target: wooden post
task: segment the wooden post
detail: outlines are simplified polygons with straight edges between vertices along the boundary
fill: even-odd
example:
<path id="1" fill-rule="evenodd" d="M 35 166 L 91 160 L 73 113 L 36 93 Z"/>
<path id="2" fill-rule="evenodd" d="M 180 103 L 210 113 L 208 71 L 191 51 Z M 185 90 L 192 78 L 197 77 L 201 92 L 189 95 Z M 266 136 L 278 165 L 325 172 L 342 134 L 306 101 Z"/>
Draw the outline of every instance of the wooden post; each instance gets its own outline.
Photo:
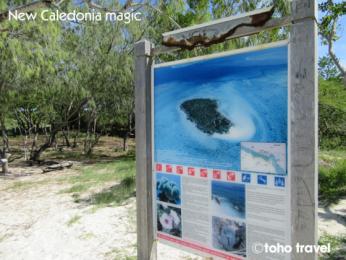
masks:
<path id="1" fill-rule="evenodd" d="M 313 0 L 293 0 L 292 5 L 292 13 L 293 23 L 290 36 L 290 81 L 291 87 L 290 92 L 291 106 L 290 104 L 291 122 L 291 149 L 290 153 L 291 157 L 291 168 L 289 172 L 291 175 L 291 221 L 292 229 L 291 240 L 294 247 L 293 253 L 291 259 L 300 259 L 304 260 L 317 259 L 316 254 L 302 253 L 296 253 L 295 247 L 297 243 L 304 245 L 313 245 L 317 243 L 317 211 L 318 199 L 317 195 L 318 179 L 317 163 L 318 141 L 317 125 L 318 117 L 317 105 L 318 97 L 316 51 L 317 24 L 315 19 L 317 11 L 317 1 Z"/>
<path id="2" fill-rule="evenodd" d="M 154 241 L 153 218 L 152 191 L 152 139 L 151 132 L 152 128 L 151 107 L 151 76 L 152 54 L 153 45 L 148 40 L 143 40 L 136 43 L 134 50 L 136 59 L 135 64 L 135 85 L 136 139 L 136 175 L 137 221 L 137 256 L 139 260 L 147 260 L 156 258 L 156 250 Z"/>
<path id="3" fill-rule="evenodd" d="M 4 157 L 5 158 L 1 159 L 0 160 L 2 167 L 2 174 L 4 175 L 8 173 L 9 171 L 8 160 L 11 155 L 12 154 L 5 153 Z"/>
<path id="4" fill-rule="evenodd" d="M 6 159 L 0 159 L 2 167 L 2 170 L 1 175 L 6 175 L 4 174 L 8 173 L 8 160 Z"/>

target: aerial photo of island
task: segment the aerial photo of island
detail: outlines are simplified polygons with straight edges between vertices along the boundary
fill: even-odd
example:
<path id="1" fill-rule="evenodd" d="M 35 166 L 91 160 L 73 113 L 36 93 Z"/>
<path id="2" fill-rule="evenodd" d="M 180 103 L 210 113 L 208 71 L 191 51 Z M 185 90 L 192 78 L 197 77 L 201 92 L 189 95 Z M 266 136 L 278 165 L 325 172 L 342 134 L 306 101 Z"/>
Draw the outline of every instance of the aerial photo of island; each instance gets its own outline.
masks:
<path id="1" fill-rule="evenodd" d="M 188 165 L 213 168 L 239 170 L 241 165 L 240 158 L 241 142 L 252 142 L 287 143 L 287 69 L 287 45 L 277 47 L 252 51 L 238 54 L 168 65 L 154 67 L 154 153 L 155 161 L 165 163 Z"/>

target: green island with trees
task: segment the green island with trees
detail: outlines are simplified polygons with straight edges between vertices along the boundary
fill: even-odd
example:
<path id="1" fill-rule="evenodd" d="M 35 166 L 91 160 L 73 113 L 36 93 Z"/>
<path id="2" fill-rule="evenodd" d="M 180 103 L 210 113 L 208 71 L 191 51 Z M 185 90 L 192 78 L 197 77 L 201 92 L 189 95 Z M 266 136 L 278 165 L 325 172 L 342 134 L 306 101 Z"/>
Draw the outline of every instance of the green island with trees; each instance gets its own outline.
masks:
<path id="1" fill-rule="evenodd" d="M 216 100 L 199 98 L 200 99 L 195 99 L 184 101 L 180 106 L 181 110 L 185 112 L 187 119 L 194 123 L 198 129 L 209 135 L 215 134 L 213 133 L 223 134 L 227 133 L 231 128 L 233 124 L 230 120 L 221 114 L 218 110 L 218 105 Z"/>

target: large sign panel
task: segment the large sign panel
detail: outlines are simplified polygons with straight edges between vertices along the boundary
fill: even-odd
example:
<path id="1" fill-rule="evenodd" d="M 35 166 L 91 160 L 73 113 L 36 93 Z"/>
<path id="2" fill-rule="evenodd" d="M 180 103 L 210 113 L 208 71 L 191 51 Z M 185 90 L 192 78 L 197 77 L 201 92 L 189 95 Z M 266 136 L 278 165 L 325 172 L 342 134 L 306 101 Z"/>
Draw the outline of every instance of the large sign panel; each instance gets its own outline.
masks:
<path id="1" fill-rule="evenodd" d="M 288 122 L 288 43 L 280 43 L 271 46 L 261 47 L 182 61 L 157 65 L 153 68 L 153 122 L 153 156 L 155 223 L 156 235 L 159 240 L 207 256 L 224 259 L 257 259 L 263 244 L 290 244 L 290 216 Z M 284 255 L 275 254 L 267 259 L 286 259 Z M 265 255 L 261 253 L 261 259 L 266 259 Z"/>

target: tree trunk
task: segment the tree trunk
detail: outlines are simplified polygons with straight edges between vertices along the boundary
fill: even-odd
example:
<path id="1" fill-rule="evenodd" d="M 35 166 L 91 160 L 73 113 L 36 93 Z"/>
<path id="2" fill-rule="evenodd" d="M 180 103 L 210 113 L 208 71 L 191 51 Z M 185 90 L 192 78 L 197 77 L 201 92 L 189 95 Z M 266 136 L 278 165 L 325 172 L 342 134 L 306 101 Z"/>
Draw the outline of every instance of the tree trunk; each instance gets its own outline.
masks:
<path id="1" fill-rule="evenodd" d="M 128 151 L 128 138 L 129 134 L 128 131 L 126 131 L 123 137 L 123 151 L 126 152 Z"/>
<path id="2" fill-rule="evenodd" d="M 340 61 L 336 55 L 334 51 L 334 39 L 336 35 L 337 27 L 337 19 L 334 19 L 332 26 L 332 29 L 329 35 L 323 35 L 323 37 L 327 40 L 328 44 L 328 52 L 332 60 L 339 71 L 343 80 L 344 87 L 346 88 L 346 70 L 344 66 L 342 65 Z"/>
<path id="3" fill-rule="evenodd" d="M 87 134 L 84 143 L 84 153 L 89 156 L 90 155 L 92 154 L 93 149 L 98 142 L 100 138 L 101 135 L 97 133 L 97 117 L 95 116 L 91 121 L 90 119 L 88 123 Z"/>
<path id="4" fill-rule="evenodd" d="M 128 139 L 132 131 L 132 121 L 133 117 L 132 116 L 132 112 L 128 114 L 128 120 L 127 129 L 124 134 L 123 141 L 123 151 L 126 152 L 128 151 Z"/>
<path id="5" fill-rule="evenodd" d="M 2 157 L 6 156 L 5 155 L 5 153 L 9 151 L 9 142 L 8 138 L 5 124 L 3 116 L 0 120 L 0 125 L 2 134 L 3 144 L 3 148 L 0 155 Z"/>
<path id="6" fill-rule="evenodd" d="M 68 127 L 66 133 L 64 130 L 62 131 L 65 141 L 65 143 L 67 147 L 71 147 L 71 144 L 69 140 L 69 130 Z"/>
<path id="7" fill-rule="evenodd" d="M 31 155 L 30 156 L 30 160 L 35 161 L 33 162 L 38 162 L 40 158 L 40 157 L 44 151 L 51 147 L 54 143 L 56 138 L 56 135 L 58 131 L 57 129 L 53 129 L 48 139 L 39 149 L 32 151 Z"/>
<path id="8" fill-rule="evenodd" d="M 26 162 L 29 158 L 28 153 L 29 155 L 28 150 L 28 138 L 27 134 L 25 134 L 24 141 L 24 157 Z"/>
<path id="9" fill-rule="evenodd" d="M 73 148 L 76 148 L 77 146 L 77 141 L 79 137 L 81 128 L 81 122 L 80 113 L 78 113 L 78 129 L 76 134 L 75 132 L 73 144 Z"/>

